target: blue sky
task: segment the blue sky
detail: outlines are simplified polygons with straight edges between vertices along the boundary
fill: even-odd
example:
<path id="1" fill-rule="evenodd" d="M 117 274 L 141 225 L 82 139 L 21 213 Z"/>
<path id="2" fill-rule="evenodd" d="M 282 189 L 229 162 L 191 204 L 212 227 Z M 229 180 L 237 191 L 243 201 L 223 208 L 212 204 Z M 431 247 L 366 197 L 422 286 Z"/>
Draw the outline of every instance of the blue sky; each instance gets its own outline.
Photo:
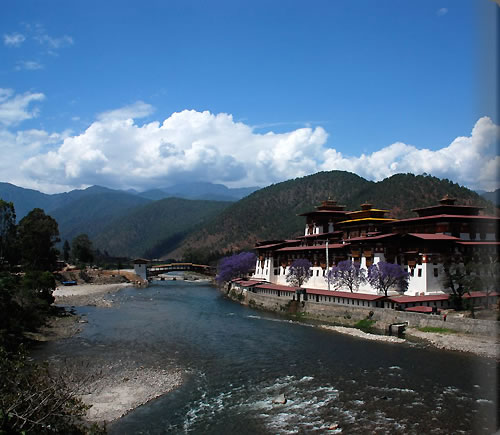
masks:
<path id="1" fill-rule="evenodd" d="M 490 0 L 374 1 L 144 1 L 88 1 L 84 2 L 7 0 L 2 3 L 0 61 L 0 148 L 7 157 L 0 165 L 0 180 L 53 193 L 98 183 L 115 188 L 147 189 L 187 181 L 217 181 L 229 186 L 264 185 L 323 170 L 346 169 L 375 181 L 397 172 L 431 173 L 477 189 L 497 189 L 498 150 L 498 123 L 495 100 L 494 59 L 498 6 Z"/>

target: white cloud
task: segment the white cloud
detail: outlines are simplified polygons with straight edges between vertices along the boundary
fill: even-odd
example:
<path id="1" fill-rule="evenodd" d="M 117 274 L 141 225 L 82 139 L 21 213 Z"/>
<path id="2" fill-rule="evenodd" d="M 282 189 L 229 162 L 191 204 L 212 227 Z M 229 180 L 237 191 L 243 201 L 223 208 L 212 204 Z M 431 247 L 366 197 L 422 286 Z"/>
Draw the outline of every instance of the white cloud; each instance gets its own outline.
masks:
<path id="1" fill-rule="evenodd" d="M 70 46 L 74 44 L 74 41 L 72 37 L 67 35 L 58 38 L 49 36 L 47 33 L 39 33 L 34 37 L 36 41 L 43 45 L 52 50 L 57 50 L 61 48 Z"/>
<path id="2" fill-rule="evenodd" d="M 154 112 L 154 107 L 142 101 L 138 101 L 130 105 L 121 108 L 101 113 L 97 117 L 99 121 L 110 121 L 117 120 L 136 119 L 143 118 L 148 116 Z"/>
<path id="3" fill-rule="evenodd" d="M 9 158 L 0 163 L 0 172 L 6 181 L 51 192 L 97 184 L 118 188 L 144 189 L 163 186 L 180 181 L 211 181 L 233 186 L 264 185 L 321 171 L 337 169 L 353 172 L 376 181 L 400 172 L 427 173 L 452 180 L 470 187 L 492 190 L 498 187 L 497 178 L 500 160 L 497 154 L 499 127 L 486 117 L 478 119 L 469 136 L 456 138 L 452 143 L 435 150 L 420 148 L 401 142 L 391 144 L 372 153 L 359 156 L 348 156 L 326 145 L 329 134 L 321 127 L 297 129 L 283 133 L 259 133 L 252 127 L 242 122 L 235 122 L 230 114 L 186 110 L 174 113 L 162 122 L 139 124 L 134 119 L 150 115 L 154 109 L 148 104 L 140 101 L 125 107 L 103 113 L 84 131 L 76 135 L 70 132 L 52 134 L 39 130 L 10 132 L 6 128 L 35 115 L 27 109 L 31 101 L 43 98 L 43 94 L 14 95 L 11 90 L 0 89 L 0 123 L 7 127 L 0 129 L 0 151 Z M 2 112 L 4 105 L 9 103 L 18 109 Z"/>
<path id="4" fill-rule="evenodd" d="M 11 34 L 4 34 L 3 37 L 4 41 L 4 45 L 14 47 L 19 47 L 26 39 L 26 38 L 23 34 L 17 33 L 13 33 Z"/>
<path id="5" fill-rule="evenodd" d="M 30 104 L 35 101 L 41 101 L 46 97 L 41 93 L 32 93 L 28 92 L 23 94 L 13 95 L 13 90 L 0 88 L 0 124 L 7 126 L 15 125 L 25 120 L 36 117 L 38 113 L 38 109 L 29 110 Z"/>
<path id="6" fill-rule="evenodd" d="M 36 70 L 43 69 L 43 65 L 41 63 L 34 61 L 18 61 L 15 68 L 17 71 L 22 70 Z"/>
<path id="7" fill-rule="evenodd" d="M 428 173 L 441 178 L 447 178 L 476 189 L 493 190 L 498 188 L 498 175 L 500 167 L 500 160 L 497 154 L 498 141 L 500 136 L 500 128 L 487 117 L 483 117 L 478 120 L 473 128 L 470 136 L 464 137 L 458 137 L 449 145 L 437 150 L 421 149 L 400 142 L 390 145 L 370 154 L 364 154 L 359 157 L 346 157 L 332 149 L 326 151 L 324 161 L 320 167 L 324 170 L 342 169 L 354 172 L 364 177 L 375 180 L 379 180 L 398 173 L 412 173 L 417 174 Z"/>
<path id="8" fill-rule="evenodd" d="M 446 8 L 441 8 L 436 11 L 436 15 L 440 16 L 444 16 L 445 15 L 448 13 L 448 9 Z"/>

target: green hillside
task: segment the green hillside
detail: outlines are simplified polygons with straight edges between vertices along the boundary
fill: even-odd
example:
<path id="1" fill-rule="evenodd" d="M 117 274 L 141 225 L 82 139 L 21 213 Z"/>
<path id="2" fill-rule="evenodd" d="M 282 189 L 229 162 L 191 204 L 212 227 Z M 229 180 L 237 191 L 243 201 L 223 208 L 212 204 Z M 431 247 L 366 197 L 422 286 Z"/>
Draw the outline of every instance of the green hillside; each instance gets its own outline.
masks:
<path id="1" fill-rule="evenodd" d="M 85 195 L 65 205 L 54 210 L 50 211 L 50 215 L 55 218 L 58 223 L 61 239 L 70 241 L 79 234 L 84 233 L 88 234 L 91 239 L 101 232 L 109 223 L 112 220 L 127 213 L 134 208 L 150 203 L 151 201 L 145 198 L 117 191 L 104 191 L 106 192 Z"/>
<path id="2" fill-rule="evenodd" d="M 177 198 L 166 198 L 134 209 L 129 213 L 108 222 L 106 226 L 93 240 L 94 246 L 102 251 L 106 251 L 112 255 L 153 258 L 158 257 L 165 253 L 175 249 L 185 237 L 206 223 L 208 219 L 219 213 L 231 204 L 226 202 L 181 199 Z"/>
<path id="3" fill-rule="evenodd" d="M 210 252 L 217 251 L 226 252 L 252 248 L 257 240 L 290 238 L 302 234 L 305 222 L 304 218 L 296 215 L 311 210 L 318 204 L 329 197 L 345 205 L 347 210 L 359 209 L 360 204 L 367 201 L 372 203 L 378 208 L 388 209 L 392 217 L 401 218 L 414 216 L 410 209 L 436 204 L 445 194 L 456 197 L 461 204 L 474 204 L 486 207 L 490 213 L 494 212 L 492 205 L 472 191 L 449 181 L 430 176 L 417 176 L 410 174 L 399 174 L 378 182 L 371 182 L 351 173 L 340 171 L 331 171 L 316 174 L 279 183 L 257 191 L 229 207 L 196 232 L 189 235 L 183 243 L 173 252 L 165 252 L 165 255 L 180 258 L 187 252 L 196 252 L 204 258 Z"/>

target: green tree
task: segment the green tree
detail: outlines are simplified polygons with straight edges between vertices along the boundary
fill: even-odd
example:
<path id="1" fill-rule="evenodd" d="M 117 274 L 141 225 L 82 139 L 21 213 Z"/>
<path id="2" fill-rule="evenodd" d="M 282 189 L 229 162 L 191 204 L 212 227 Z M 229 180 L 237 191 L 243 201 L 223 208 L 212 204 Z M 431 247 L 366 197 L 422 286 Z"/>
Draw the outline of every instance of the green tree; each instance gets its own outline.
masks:
<path id="1" fill-rule="evenodd" d="M 68 262 L 70 257 L 70 253 L 71 249 L 68 241 L 66 240 L 65 239 L 63 246 L 63 258 L 65 262 Z"/>
<path id="2" fill-rule="evenodd" d="M 14 242 L 16 234 L 16 216 L 14 206 L 12 202 L 7 202 L 1 199 L 0 200 L 0 267 L 4 261 L 9 261 L 12 253 L 12 246 Z"/>
<path id="3" fill-rule="evenodd" d="M 52 217 L 48 215 L 41 209 L 35 208 L 20 221 L 18 228 L 18 242 L 22 261 L 26 267 L 32 270 L 53 270 L 56 268 L 58 252 L 54 245 L 60 241 L 59 236 L 58 224 Z"/>
<path id="4" fill-rule="evenodd" d="M 480 287 L 482 291 L 486 293 L 486 308 L 489 308 L 489 300 L 490 294 L 498 289 L 498 285 L 500 277 L 500 266 L 499 257 L 496 255 L 491 255 L 484 253 L 480 254 L 477 265 L 477 269 L 479 270 L 480 278 Z"/>
<path id="5" fill-rule="evenodd" d="M 292 263 L 286 276 L 286 281 L 290 284 L 297 287 L 301 287 L 304 283 L 308 281 L 311 275 L 311 269 L 312 265 L 310 261 L 306 259 L 296 259 Z"/>
<path id="6" fill-rule="evenodd" d="M 52 371 L 45 365 L 39 365 L 29 360 L 22 349 L 16 352 L 8 352 L 0 347 L 0 434 L 23 434 L 27 433 L 46 434 L 52 433 L 67 434 L 98 434 L 105 433 L 105 429 L 95 424 L 91 425 L 85 422 L 85 415 L 88 408 L 78 397 L 87 379 L 83 378 L 79 379 L 68 373 L 56 373 Z"/>
<path id="7" fill-rule="evenodd" d="M 464 309 L 463 298 L 465 294 L 470 294 L 471 289 L 479 285 L 479 277 L 477 272 L 477 268 L 470 258 L 465 258 L 459 255 L 449 255 L 444 258 L 443 265 L 444 274 L 442 282 L 444 288 L 450 290 L 452 301 L 456 310 L 460 310 Z"/>
<path id="8" fill-rule="evenodd" d="M 92 262 L 94 258 L 92 244 L 87 234 L 80 234 L 73 239 L 72 244 L 72 250 L 73 256 L 76 261 L 84 263 L 88 263 Z"/>

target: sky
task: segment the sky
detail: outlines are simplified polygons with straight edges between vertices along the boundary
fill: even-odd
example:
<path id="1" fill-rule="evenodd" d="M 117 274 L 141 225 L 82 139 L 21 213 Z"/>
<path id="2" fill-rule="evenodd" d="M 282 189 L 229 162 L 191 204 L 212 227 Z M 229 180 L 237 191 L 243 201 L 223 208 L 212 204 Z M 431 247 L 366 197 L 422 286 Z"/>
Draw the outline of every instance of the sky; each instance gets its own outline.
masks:
<path id="1" fill-rule="evenodd" d="M 129 1 L 3 0 L 0 25 L 0 180 L 51 194 L 97 184 L 111 188 L 144 190 L 195 181 L 219 183 L 232 187 L 262 186 L 322 171 L 345 170 L 376 181 L 397 173 L 431 174 L 472 188 L 490 191 L 498 188 L 500 130 L 497 110 L 498 36 L 499 5 L 490 0 L 398 0 L 224 1 L 162 0 Z"/>

